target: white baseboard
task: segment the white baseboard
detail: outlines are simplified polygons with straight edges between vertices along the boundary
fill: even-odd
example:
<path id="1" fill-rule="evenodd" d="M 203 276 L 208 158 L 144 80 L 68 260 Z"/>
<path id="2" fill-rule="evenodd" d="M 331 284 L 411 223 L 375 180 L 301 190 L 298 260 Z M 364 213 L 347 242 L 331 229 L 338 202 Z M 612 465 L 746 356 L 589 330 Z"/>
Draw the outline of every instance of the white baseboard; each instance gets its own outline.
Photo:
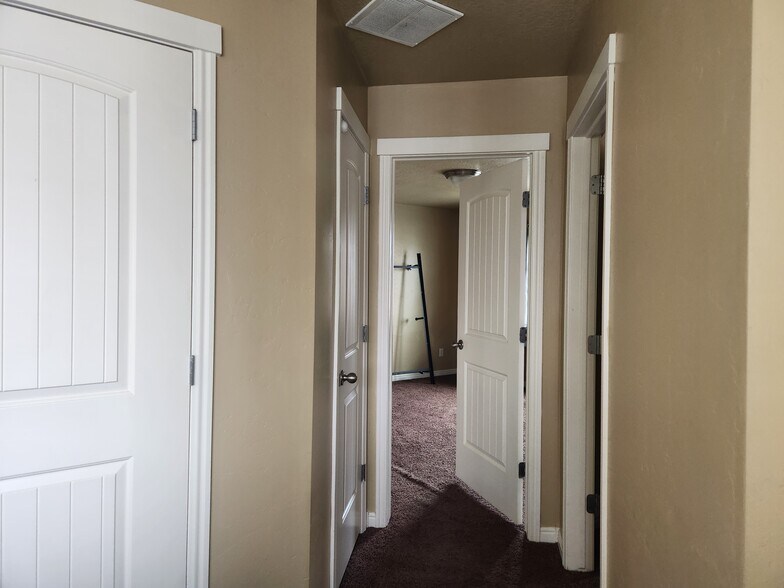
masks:
<path id="1" fill-rule="evenodd" d="M 376 513 L 374 512 L 368 512 L 367 515 L 367 526 L 370 527 L 375 528 L 378 526 L 377 521 Z"/>
<path id="2" fill-rule="evenodd" d="M 560 534 L 560 529 L 556 527 L 540 527 L 540 535 L 539 542 L 544 543 L 558 543 Z"/>
<path id="3" fill-rule="evenodd" d="M 563 563 L 564 555 L 563 534 L 562 535 L 561 531 L 559 527 L 557 535 L 557 540 L 559 551 L 560 556 Z"/>
<path id="4" fill-rule="evenodd" d="M 402 374 L 392 376 L 392 382 L 428 378 L 429 378 L 429 372 L 420 373 Z M 445 370 L 435 370 L 434 374 L 437 378 L 438 376 L 455 375 L 456 373 L 456 369 L 449 369 Z"/>

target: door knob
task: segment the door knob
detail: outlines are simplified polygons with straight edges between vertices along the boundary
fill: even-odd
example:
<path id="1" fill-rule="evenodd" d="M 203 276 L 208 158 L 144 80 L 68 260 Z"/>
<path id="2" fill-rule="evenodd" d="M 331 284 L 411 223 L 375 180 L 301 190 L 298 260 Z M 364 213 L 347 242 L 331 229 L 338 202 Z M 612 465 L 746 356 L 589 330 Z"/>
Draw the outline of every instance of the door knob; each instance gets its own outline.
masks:
<path id="1" fill-rule="evenodd" d="M 451 345 L 454 347 L 460 350 L 462 350 L 464 347 L 464 343 L 462 339 L 461 339 Z"/>
<path id="2" fill-rule="evenodd" d="M 347 382 L 353 384 L 357 382 L 357 377 L 356 373 L 350 373 L 346 374 L 342 369 L 339 376 L 339 385 L 343 386 L 342 385 Z"/>

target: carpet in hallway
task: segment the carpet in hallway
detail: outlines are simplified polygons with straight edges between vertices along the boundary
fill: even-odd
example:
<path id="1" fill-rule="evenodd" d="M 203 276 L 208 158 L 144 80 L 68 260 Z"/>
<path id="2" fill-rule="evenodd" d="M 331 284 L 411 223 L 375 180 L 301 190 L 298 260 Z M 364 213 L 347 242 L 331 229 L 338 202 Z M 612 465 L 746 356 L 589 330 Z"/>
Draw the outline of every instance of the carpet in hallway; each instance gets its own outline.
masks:
<path id="1" fill-rule="evenodd" d="M 439 378 L 433 387 L 426 379 L 395 383 L 393 387 L 392 484 L 392 514 L 389 525 L 383 529 L 369 529 L 360 537 L 342 581 L 342 587 L 433 586 L 466 587 L 494 586 L 583 587 L 599 586 L 596 574 L 573 573 L 562 570 L 557 545 L 532 543 L 525 540 L 523 532 L 455 477 L 455 452 L 456 384 L 454 376 Z"/>

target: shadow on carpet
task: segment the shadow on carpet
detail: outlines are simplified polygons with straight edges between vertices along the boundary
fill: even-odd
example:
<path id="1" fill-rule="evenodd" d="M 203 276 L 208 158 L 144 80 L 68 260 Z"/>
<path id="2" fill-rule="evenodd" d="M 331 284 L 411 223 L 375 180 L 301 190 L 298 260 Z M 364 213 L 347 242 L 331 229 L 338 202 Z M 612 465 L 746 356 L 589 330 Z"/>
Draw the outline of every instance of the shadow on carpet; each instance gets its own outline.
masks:
<path id="1" fill-rule="evenodd" d="M 452 587 L 499 586 L 598 586 L 598 578 L 593 574 L 574 573 L 563 570 L 556 545 L 527 542 L 521 528 L 513 524 L 462 483 L 454 474 L 456 393 L 454 377 L 440 378 L 435 387 L 420 381 L 396 383 L 393 388 L 393 429 L 392 514 L 389 525 L 383 529 L 368 529 L 359 539 L 341 584 L 345 587 L 376 586 L 448 586 Z"/>

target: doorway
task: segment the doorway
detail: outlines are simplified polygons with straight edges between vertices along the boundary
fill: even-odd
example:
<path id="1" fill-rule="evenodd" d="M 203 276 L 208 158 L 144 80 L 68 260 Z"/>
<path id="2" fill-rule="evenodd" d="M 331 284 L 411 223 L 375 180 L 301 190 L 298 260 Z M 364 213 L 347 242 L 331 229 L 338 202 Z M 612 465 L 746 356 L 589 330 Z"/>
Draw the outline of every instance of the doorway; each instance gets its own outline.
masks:
<path id="1" fill-rule="evenodd" d="M 395 222 L 394 204 L 396 166 L 416 161 L 489 158 L 512 158 L 525 159 L 529 167 L 530 215 L 529 281 L 528 324 L 526 351 L 528 368 L 525 377 L 527 395 L 525 420 L 515 423 L 525 434 L 525 529 L 531 541 L 539 541 L 539 480 L 540 472 L 539 449 L 541 410 L 541 323 L 544 220 L 544 186 L 545 154 L 549 146 L 549 134 L 527 135 L 409 139 L 379 139 L 377 146 L 380 174 L 380 200 L 378 204 L 379 235 L 378 244 L 378 278 L 376 303 L 378 311 L 378 345 L 374 355 L 377 372 L 375 430 L 375 512 L 368 514 L 369 526 L 383 527 L 388 524 L 391 511 L 391 482 L 392 460 L 391 456 L 392 406 L 392 318 L 394 265 L 400 265 L 394 255 L 393 243 Z M 514 454 L 505 465 L 514 465 L 515 477 L 522 469 L 522 442 L 511 450 Z M 522 206 L 523 194 L 519 194 L 518 206 Z M 514 341 L 518 342 L 518 332 L 515 328 Z M 522 507 L 518 518 L 523 519 Z M 519 493 L 522 501 L 522 482 Z"/>
<path id="2" fill-rule="evenodd" d="M 568 144 L 564 313 L 563 494 L 561 551 L 564 567 L 569 570 L 591 571 L 599 568 L 601 585 L 606 586 L 607 539 L 608 471 L 608 409 L 611 324 L 610 320 L 611 248 L 614 93 L 616 53 L 616 36 L 611 34 L 567 122 L 567 140 Z"/>

